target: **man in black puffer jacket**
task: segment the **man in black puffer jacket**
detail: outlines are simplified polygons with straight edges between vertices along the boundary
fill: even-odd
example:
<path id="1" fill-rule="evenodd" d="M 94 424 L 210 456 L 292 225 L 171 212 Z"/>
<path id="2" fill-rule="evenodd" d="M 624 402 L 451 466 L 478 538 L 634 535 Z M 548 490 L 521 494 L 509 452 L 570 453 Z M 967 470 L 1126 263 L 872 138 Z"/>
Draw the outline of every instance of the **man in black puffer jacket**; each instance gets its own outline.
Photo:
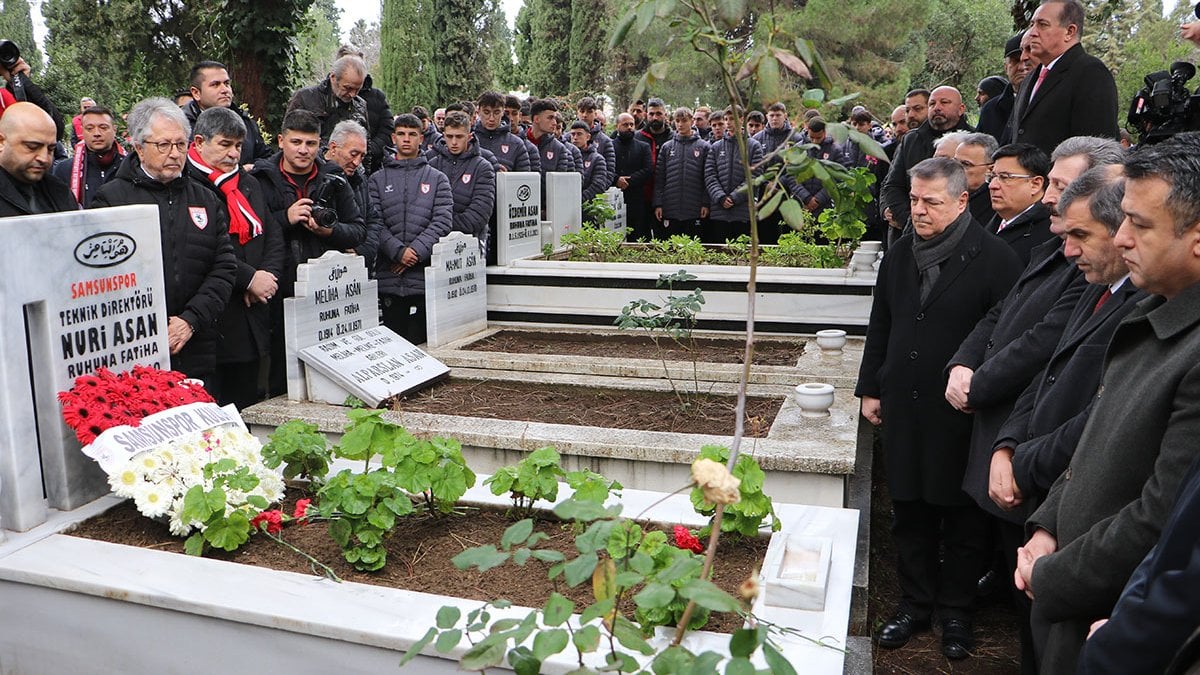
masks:
<path id="1" fill-rule="evenodd" d="M 571 126 L 569 137 L 573 147 L 580 151 L 580 155 L 578 171 L 581 175 L 581 200 L 585 205 L 598 195 L 604 193 L 607 188 L 609 180 L 609 174 L 605 158 L 600 154 L 597 144 L 592 135 L 592 127 L 582 120 L 576 120 Z"/>
<path id="2" fill-rule="evenodd" d="M 707 155 L 705 181 L 711 205 L 708 227 L 702 234 L 703 242 L 720 244 L 744 234 L 749 235 L 749 206 L 753 201 L 749 192 L 741 188 L 746 184 L 738 142 L 734 134 L 743 134 L 742 129 L 735 129 L 733 134 L 727 133 L 728 122 L 723 111 L 715 111 L 710 114 L 709 121 L 713 141 Z M 748 153 L 751 167 L 761 163 L 763 154 L 761 145 L 752 138 L 746 138 Z"/>
<path id="3" fill-rule="evenodd" d="M 256 164 L 253 173 L 264 189 L 268 214 L 263 216 L 274 220 L 284 233 L 285 262 L 279 283 L 280 289 L 270 305 L 272 316 L 272 340 L 270 394 L 275 395 L 286 392 L 286 378 L 282 298 L 293 296 L 297 265 L 331 250 L 344 251 L 358 247 L 367 240 L 367 230 L 348 181 L 335 173 L 320 173 L 316 162 L 320 141 L 320 120 L 307 110 L 294 110 L 285 116 L 279 140 L 280 152 Z"/>
<path id="4" fill-rule="evenodd" d="M 445 117 L 442 137 L 426 155 L 429 165 L 447 176 L 452 191 L 454 204 L 452 229 L 478 238 L 482 251 L 487 251 L 489 218 L 494 214 L 496 186 L 495 172 L 490 161 L 484 158 L 470 132 L 470 121 L 466 114 L 460 111 L 450 111 Z"/>
<path id="5" fill-rule="evenodd" d="M 325 154 L 326 163 L 319 165 L 319 171 L 342 177 L 348 182 L 352 189 L 356 204 L 365 221 L 369 205 L 367 185 L 367 173 L 364 166 L 368 153 L 368 140 L 366 130 L 356 122 L 347 120 L 339 123 L 331 135 L 328 149 Z M 377 239 L 369 229 L 363 243 L 351 250 L 364 258 L 369 274 L 373 276 L 375 253 L 377 246 Z"/>
<path id="6" fill-rule="evenodd" d="M 654 197 L 655 217 L 662 222 L 661 232 L 655 231 L 656 238 L 665 239 L 674 234 L 698 235 L 702 229 L 701 221 L 707 218 L 709 213 L 709 195 L 704 183 L 704 172 L 710 145 L 695 134 L 693 112 L 688 107 L 678 107 L 674 113 L 676 132 L 674 138 L 666 142 L 659 150 L 655 172 Z"/>
<path id="7" fill-rule="evenodd" d="M 403 114 L 396 117 L 393 138 L 397 148 L 397 158 L 385 160 L 384 167 L 369 178 L 370 219 L 372 228 L 378 232 L 379 246 L 376 261 L 376 272 L 384 325 L 414 344 L 422 344 L 426 339 L 424 270 L 429 264 L 434 244 L 452 230 L 454 203 L 448 177 L 432 167 L 420 153 L 423 124 L 414 114 Z"/>
<path id="8" fill-rule="evenodd" d="M 367 103 L 359 94 L 366 80 L 367 71 L 365 62 L 357 56 L 349 55 L 337 59 L 332 65 L 330 75 L 317 85 L 302 88 L 294 94 L 287 107 L 287 114 L 297 110 L 305 110 L 315 115 L 319 124 L 319 136 L 322 148 L 326 145 L 334 127 L 340 122 L 347 119 L 357 121 L 365 128 L 370 128 Z"/>
<path id="9" fill-rule="evenodd" d="M 492 152 L 501 166 L 501 171 L 538 171 L 531 163 L 526 144 L 512 132 L 509 122 L 503 119 L 505 99 L 503 95 L 493 91 L 488 91 L 480 95 L 477 101 L 477 107 L 479 122 L 474 125 L 473 134 L 480 147 Z"/>
<path id="10" fill-rule="evenodd" d="M 769 105 L 766 115 L 767 125 L 752 137 L 762 145 L 763 157 L 771 155 L 783 146 L 802 142 L 802 135 L 792 127 L 788 121 L 786 105 L 780 101 Z M 784 226 L 777 212 L 759 223 L 759 232 L 760 244 L 775 244 Z M 779 181 L 790 193 L 795 186 L 795 181 L 786 173 Z M 777 158 L 771 158 L 766 166 L 772 166 L 783 162 Z"/>
<path id="11" fill-rule="evenodd" d="M 545 175 L 550 172 L 569 172 L 575 169 L 571 154 L 564 144 L 559 139 L 556 116 L 558 105 L 553 99 L 540 99 L 530 103 L 530 111 L 533 123 L 527 133 L 527 139 L 537 147 L 543 186 L 545 186 Z"/>
<path id="12" fill-rule="evenodd" d="M 124 160 L 114 180 L 104 184 L 92 202 L 93 208 L 134 204 L 152 204 L 158 206 L 168 322 L 166 329 L 172 369 L 205 381 L 215 375 L 218 336 L 217 325 L 232 292 L 237 262 L 229 236 L 229 221 L 224 201 L 210 190 L 183 175 L 189 130 L 186 116 L 171 100 L 153 97 L 136 104 L 128 115 L 128 127 L 135 151 Z"/>
<path id="13" fill-rule="evenodd" d="M 241 410 L 262 400 L 259 387 L 260 362 L 268 356 L 270 343 L 269 301 L 277 292 L 284 261 L 283 234 L 277 223 L 266 216 L 268 211 L 262 186 L 238 164 L 246 130 L 239 116 L 229 108 L 214 107 L 201 112 L 194 129 L 193 148 L 189 151 L 186 173 L 189 178 L 211 191 L 225 202 L 230 219 L 229 236 L 238 263 L 232 292 L 218 325 L 221 340 L 218 346 L 216 374 L 208 389 L 221 405 L 234 404 Z"/>
<path id="14" fill-rule="evenodd" d="M 246 168 L 251 167 L 258 160 L 270 155 L 270 147 L 262 138 L 257 124 L 247 113 L 233 105 L 233 93 L 231 78 L 225 65 L 215 61 L 202 61 L 193 66 L 190 76 L 190 89 L 192 100 L 181 107 L 190 124 L 195 126 L 198 117 L 204 110 L 215 107 L 227 108 L 238 114 L 245 127 L 245 134 L 240 162 Z"/>

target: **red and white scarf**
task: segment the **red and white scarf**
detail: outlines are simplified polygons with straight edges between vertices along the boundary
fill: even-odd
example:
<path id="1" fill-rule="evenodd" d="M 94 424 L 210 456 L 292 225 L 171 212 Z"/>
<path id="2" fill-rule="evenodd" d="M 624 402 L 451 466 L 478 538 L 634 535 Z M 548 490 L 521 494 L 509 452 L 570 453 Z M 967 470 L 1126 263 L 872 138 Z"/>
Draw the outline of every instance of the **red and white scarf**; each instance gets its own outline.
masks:
<path id="1" fill-rule="evenodd" d="M 262 234 L 263 229 L 262 222 L 245 196 L 239 189 L 240 166 L 231 171 L 223 174 L 218 170 L 206 164 L 193 144 L 188 153 L 188 160 L 198 169 L 206 173 L 209 180 L 222 192 L 225 197 L 230 219 L 229 231 L 231 235 L 237 235 L 240 245 L 245 245 L 249 240 Z"/>
<path id="2" fill-rule="evenodd" d="M 84 192 L 86 184 L 86 173 L 87 163 L 86 158 L 88 150 L 85 141 L 80 141 L 75 145 L 72 166 L 70 189 L 77 203 L 82 205 L 84 200 Z M 124 157 L 127 151 L 118 143 L 114 142 L 112 147 L 116 150 L 111 149 L 103 156 L 97 157 L 108 157 L 110 167 L 117 157 Z"/>

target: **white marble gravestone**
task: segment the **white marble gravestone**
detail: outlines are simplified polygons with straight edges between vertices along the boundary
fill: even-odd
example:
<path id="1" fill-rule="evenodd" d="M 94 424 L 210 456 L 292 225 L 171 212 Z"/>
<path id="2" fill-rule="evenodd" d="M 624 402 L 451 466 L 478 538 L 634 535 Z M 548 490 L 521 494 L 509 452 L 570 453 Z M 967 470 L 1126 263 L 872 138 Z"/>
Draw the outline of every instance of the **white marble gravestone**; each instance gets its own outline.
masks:
<path id="1" fill-rule="evenodd" d="M 320 257 L 298 265 L 294 297 L 284 299 L 285 333 L 285 354 L 288 383 L 288 399 L 305 401 L 308 390 L 305 378 L 316 381 L 316 386 L 333 387 L 320 372 L 306 371 L 298 356 L 300 350 L 325 341 L 379 325 L 377 282 L 368 278 L 365 262 L 361 256 L 333 251 L 328 251 Z"/>
<path id="2" fill-rule="evenodd" d="M 341 388 L 373 407 L 388 397 L 411 392 L 447 375 L 450 369 L 444 364 L 384 326 L 379 326 L 322 342 L 303 349 L 299 353 L 310 373 L 314 368 Z M 345 400 L 322 399 L 322 393 L 312 387 L 310 381 L 310 393 L 314 399 L 339 404 Z"/>
<path id="3" fill-rule="evenodd" d="M 624 232 L 627 226 L 627 208 L 624 197 L 624 192 L 616 187 L 610 187 L 604 194 L 609 205 L 614 209 L 615 213 L 613 217 L 602 224 L 603 228 L 613 231 Z"/>
<path id="4" fill-rule="evenodd" d="M 541 218 L 541 177 L 537 172 L 497 172 L 496 179 L 497 265 L 506 266 L 515 260 L 541 254 L 541 234 L 539 222 Z"/>
<path id="5" fill-rule="evenodd" d="M 168 368 L 167 323 L 158 213 L 154 206 L 126 207 L 0 219 L 0 235 L 5 243 L 5 264 L 0 267 L 0 446 L 0 529 L 25 531 L 45 521 L 48 506 L 62 510 L 74 509 L 109 492 L 106 477 L 96 464 L 82 453 L 74 433 L 62 420 L 56 392 L 71 388 L 76 377 L 104 367 L 118 373 L 139 364 Z"/>
<path id="6" fill-rule="evenodd" d="M 561 238 L 563 234 L 580 231 L 582 222 L 581 184 L 582 176 L 576 172 L 553 172 L 546 175 L 546 218 L 553 223 L 551 246 L 557 250 L 561 245 Z"/>
<path id="7" fill-rule="evenodd" d="M 479 252 L 478 239 L 460 232 L 452 232 L 433 246 L 430 266 L 425 269 L 427 347 L 432 349 L 483 330 L 487 327 L 486 276 L 484 261 Z"/>

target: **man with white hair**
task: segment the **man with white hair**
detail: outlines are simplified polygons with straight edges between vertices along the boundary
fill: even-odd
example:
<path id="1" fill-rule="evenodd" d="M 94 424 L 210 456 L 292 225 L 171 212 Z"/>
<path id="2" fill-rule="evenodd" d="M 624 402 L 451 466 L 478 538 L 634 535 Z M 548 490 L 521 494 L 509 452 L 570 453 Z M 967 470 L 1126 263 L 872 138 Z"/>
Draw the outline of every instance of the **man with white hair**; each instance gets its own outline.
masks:
<path id="1" fill-rule="evenodd" d="M 352 120 L 369 129 L 369 117 L 366 102 L 359 94 L 367 78 L 367 67 L 363 59 L 355 55 L 346 55 L 336 60 L 332 65 L 330 74 L 320 84 L 300 89 L 293 95 L 286 112 L 298 109 L 307 110 L 317 116 L 321 124 L 320 138 L 322 149 L 326 146 L 335 126 L 341 121 Z"/>
<path id="2" fill-rule="evenodd" d="M 237 262 L 229 236 L 229 218 L 224 201 L 211 190 L 184 176 L 191 128 L 182 110 L 167 98 L 149 98 L 133 106 L 127 121 L 135 152 L 124 160 L 115 179 L 105 184 L 92 201 L 92 208 L 145 203 L 158 206 L 166 297 L 167 335 L 172 369 L 201 380 L 210 379 L 216 370 L 217 324 L 232 293 Z"/>

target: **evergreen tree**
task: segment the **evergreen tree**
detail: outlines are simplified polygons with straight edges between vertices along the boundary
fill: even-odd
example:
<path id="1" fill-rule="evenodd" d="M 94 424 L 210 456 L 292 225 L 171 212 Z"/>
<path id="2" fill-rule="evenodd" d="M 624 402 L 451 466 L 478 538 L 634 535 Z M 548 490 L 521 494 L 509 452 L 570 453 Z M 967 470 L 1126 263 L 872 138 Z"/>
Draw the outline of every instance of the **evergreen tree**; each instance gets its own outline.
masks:
<path id="1" fill-rule="evenodd" d="M 970 101 L 980 80 L 990 75 L 1003 75 L 1003 44 L 1013 34 L 1008 21 L 1010 11 L 1007 0 L 942 0 L 934 4 L 924 31 L 924 43 L 928 45 L 925 58 L 925 66 L 918 78 L 919 82 L 935 85 L 949 84 L 958 88 L 969 106 L 974 107 Z"/>
<path id="2" fill-rule="evenodd" d="M 520 86 L 520 79 L 517 75 L 517 67 L 514 61 L 514 34 L 507 24 L 507 18 L 502 5 L 496 5 L 491 22 L 490 58 L 493 77 L 493 88 L 502 91 L 513 90 Z"/>
<path id="3" fill-rule="evenodd" d="M 433 106 L 437 101 L 436 71 L 433 64 L 432 20 L 435 10 L 432 0 L 384 0 L 380 31 L 382 48 L 379 74 L 374 85 L 383 89 L 395 113 L 408 112 L 414 105 Z"/>
<path id="4" fill-rule="evenodd" d="M 571 0 L 528 0 L 534 8 L 531 14 L 530 32 L 532 43 L 525 75 L 531 94 L 538 97 L 567 94 L 570 90 L 570 75 L 568 67 L 570 52 L 571 20 Z"/>
<path id="5" fill-rule="evenodd" d="M 529 72 L 533 49 L 533 41 L 532 26 L 533 14 L 537 9 L 527 0 L 519 10 L 514 23 L 513 47 L 516 60 L 514 75 L 518 84 L 514 88 L 523 85 L 527 86 L 529 81 Z"/>
<path id="6" fill-rule="evenodd" d="M 571 25 L 569 45 L 569 90 L 573 93 L 585 94 L 598 91 L 602 86 L 604 78 L 604 68 L 600 66 L 604 61 L 609 33 L 610 9 L 606 0 L 571 0 Z"/>
<path id="7" fill-rule="evenodd" d="M 34 75 L 40 74 L 43 66 L 41 52 L 34 38 L 30 4 L 30 0 L 4 0 L 0 5 L 0 39 L 8 39 L 15 43 L 20 50 L 22 58 L 29 64 Z"/>
<path id="8" fill-rule="evenodd" d="M 373 72 L 379 69 L 380 47 L 380 29 L 378 23 L 369 23 L 359 18 L 351 28 L 349 36 L 350 41 L 362 51 L 369 71 Z"/>
<path id="9" fill-rule="evenodd" d="M 301 32 L 297 36 L 297 71 L 298 79 L 294 83 L 297 87 L 310 85 L 322 81 L 328 74 L 341 41 L 338 27 L 341 13 L 333 0 L 316 0 L 306 13 Z"/>
<path id="10" fill-rule="evenodd" d="M 429 60 L 435 67 L 437 90 L 436 102 L 438 107 L 454 101 L 472 100 L 492 83 L 490 44 L 493 33 L 491 23 L 498 3 L 494 0 L 438 0 L 434 7 L 433 28 L 435 58 Z"/>

